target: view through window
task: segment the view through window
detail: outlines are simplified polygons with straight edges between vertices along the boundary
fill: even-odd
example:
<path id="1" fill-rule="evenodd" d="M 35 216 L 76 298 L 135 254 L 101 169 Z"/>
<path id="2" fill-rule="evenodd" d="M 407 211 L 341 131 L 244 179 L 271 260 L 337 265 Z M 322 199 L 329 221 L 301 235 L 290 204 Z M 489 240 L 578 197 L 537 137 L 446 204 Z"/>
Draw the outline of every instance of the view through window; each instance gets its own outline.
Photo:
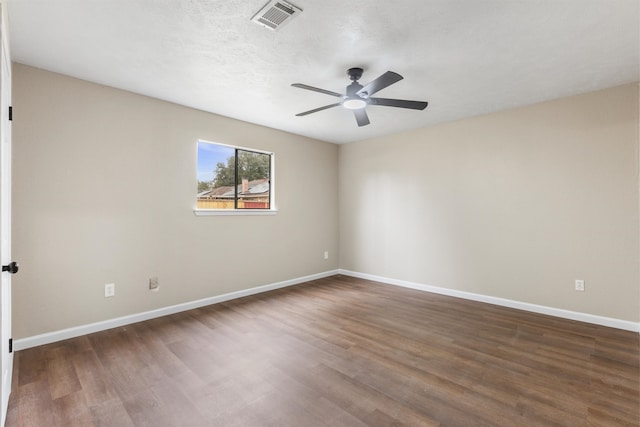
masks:
<path id="1" fill-rule="evenodd" d="M 207 142 L 198 141 L 197 165 L 198 183 L 196 208 L 206 210 L 271 209 L 271 176 L 272 154 L 248 149 Z"/>

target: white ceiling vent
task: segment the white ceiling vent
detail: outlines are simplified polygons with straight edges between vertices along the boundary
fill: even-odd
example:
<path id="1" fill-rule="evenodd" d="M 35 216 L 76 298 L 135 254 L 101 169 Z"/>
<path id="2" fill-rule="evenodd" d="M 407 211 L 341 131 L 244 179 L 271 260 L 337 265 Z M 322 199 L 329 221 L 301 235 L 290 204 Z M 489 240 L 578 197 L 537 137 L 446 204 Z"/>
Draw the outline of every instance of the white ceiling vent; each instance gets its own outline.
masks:
<path id="1" fill-rule="evenodd" d="M 251 20 L 265 27 L 275 31 L 298 15 L 303 10 L 292 4 L 279 0 L 270 0 Z"/>

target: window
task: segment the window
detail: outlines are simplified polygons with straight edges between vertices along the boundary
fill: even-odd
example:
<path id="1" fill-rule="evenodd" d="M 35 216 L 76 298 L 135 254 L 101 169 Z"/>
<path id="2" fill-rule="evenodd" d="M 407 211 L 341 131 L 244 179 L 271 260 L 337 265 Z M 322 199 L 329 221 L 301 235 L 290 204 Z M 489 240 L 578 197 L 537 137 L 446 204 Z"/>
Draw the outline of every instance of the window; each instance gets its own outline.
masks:
<path id="1" fill-rule="evenodd" d="M 272 185 L 273 153 L 237 147 L 203 141 L 199 141 L 197 147 L 197 169 L 198 181 L 196 207 L 196 212 L 201 211 L 244 212 L 273 211 L 273 190 Z"/>

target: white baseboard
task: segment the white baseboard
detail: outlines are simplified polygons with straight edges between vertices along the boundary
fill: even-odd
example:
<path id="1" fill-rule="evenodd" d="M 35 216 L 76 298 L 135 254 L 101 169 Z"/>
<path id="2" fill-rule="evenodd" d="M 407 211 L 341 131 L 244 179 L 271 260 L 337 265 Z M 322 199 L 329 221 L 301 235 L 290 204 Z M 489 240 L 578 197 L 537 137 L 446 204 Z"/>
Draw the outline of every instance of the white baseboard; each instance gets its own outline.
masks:
<path id="1" fill-rule="evenodd" d="M 418 290 L 476 301 L 548 315 L 573 320 L 615 328 L 635 332 L 640 332 L 640 323 L 589 314 L 533 304 L 479 294 L 433 286 L 357 272 L 341 269 L 340 268 L 339 273 L 345 275 Z"/>
<path id="2" fill-rule="evenodd" d="M 640 323 L 555 308 L 456 290 L 438 287 L 347 270 L 338 269 L 238 291 L 131 315 L 24 338 L 13 340 L 13 350 L 17 351 L 97 332 L 135 323 L 239 298 L 265 292 L 335 275 L 340 274 L 423 291 L 514 308 L 537 313 L 636 332 L 640 332 Z"/>
<path id="3" fill-rule="evenodd" d="M 320 273 L 247 289 L 162 308 L 94 323 L 79 326 L 20 339 L 13 340 L 13 350 L 17 351 L 97 332 L 131 324 L 210 305 L 243 297 L 261 293 L 339 274 L 339 270 L 331 270 Z"/>

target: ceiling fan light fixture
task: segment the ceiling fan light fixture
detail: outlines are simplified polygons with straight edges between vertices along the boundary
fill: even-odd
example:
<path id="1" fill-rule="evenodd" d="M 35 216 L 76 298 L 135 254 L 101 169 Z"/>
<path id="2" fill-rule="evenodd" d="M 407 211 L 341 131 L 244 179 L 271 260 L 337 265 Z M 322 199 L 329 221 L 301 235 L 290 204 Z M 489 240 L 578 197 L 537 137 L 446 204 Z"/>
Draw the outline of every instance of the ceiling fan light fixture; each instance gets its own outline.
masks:
<path id="1" fill-rule="evenodd" d="M 348 109 L 354 110 L 359 109 L 365 108 L 367 104 L 366 100 L 356 96 L 357 97 L 352 97 L 348 98 L 343 101 L 342 106 Z"/>

